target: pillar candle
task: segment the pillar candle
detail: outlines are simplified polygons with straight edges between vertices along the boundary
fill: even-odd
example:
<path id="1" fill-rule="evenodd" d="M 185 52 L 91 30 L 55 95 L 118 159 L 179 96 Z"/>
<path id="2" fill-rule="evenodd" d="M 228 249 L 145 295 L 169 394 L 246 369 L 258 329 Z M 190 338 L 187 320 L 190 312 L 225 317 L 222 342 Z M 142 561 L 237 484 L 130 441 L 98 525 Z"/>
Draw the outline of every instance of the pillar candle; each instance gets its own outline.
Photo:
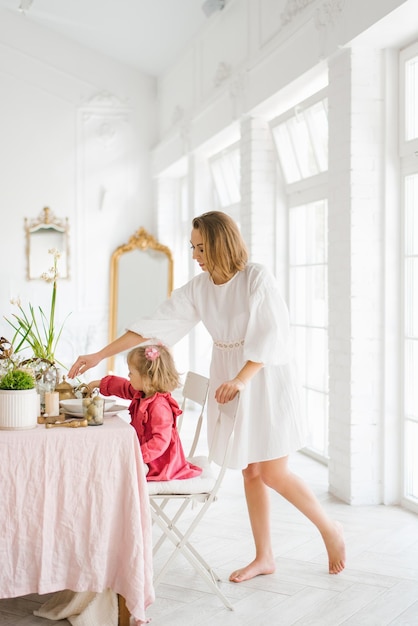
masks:
<path id="1" fill-rule="evenodd" d="M 45 392 L 45 413 L 51 416 L 55 416 L 59 415 L 59 392 Z"/>

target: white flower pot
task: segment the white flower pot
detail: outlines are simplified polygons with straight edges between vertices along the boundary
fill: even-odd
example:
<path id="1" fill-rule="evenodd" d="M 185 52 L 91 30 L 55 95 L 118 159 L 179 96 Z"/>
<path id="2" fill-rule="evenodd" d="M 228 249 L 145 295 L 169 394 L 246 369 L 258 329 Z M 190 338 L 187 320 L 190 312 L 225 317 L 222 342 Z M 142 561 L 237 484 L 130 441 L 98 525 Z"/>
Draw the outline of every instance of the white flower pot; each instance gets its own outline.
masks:
<path id="1" fill-rule="evenodd" d="M 39 396 L 35 389 L 27 390 L 0 390 L 0 429 L 14 430 L 21 429 L 28 429 L 36 427 L 40 409 Z"/>

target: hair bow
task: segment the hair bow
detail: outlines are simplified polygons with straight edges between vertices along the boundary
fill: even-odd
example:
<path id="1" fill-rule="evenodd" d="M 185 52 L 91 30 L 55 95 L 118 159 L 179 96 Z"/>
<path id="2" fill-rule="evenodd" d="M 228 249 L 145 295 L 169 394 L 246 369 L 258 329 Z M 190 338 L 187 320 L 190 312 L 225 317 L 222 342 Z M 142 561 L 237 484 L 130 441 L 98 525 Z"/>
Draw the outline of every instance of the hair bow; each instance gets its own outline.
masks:
<path id="1" fill-rule="evenodd" d="M 149 346 L 145 348 L 145 355 L 147 359 L 148 360 L 153 361 L 159 357 L 160 353 L 158 349 L 154 346 Z"/>

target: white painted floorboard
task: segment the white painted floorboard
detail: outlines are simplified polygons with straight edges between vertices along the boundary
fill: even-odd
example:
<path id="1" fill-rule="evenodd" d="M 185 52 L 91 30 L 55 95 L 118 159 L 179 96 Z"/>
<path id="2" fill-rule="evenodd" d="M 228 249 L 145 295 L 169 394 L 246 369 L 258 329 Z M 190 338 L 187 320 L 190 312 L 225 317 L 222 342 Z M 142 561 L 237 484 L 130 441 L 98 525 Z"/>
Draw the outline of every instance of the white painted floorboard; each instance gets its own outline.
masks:
<path id="1" fill-rule="evenodd" d="M 380 506 L 351 507 L 336 500 L 327 493 L 326 468 L 301 454 L 295 454 L 291 459 L 293 469 L 308 482 L 330 514 L 344 524 L 348 553 L 346 570 L 336 577 L 327 574 L 327 558 L 318 532 L 299 512 L 276 494 L 272 494 L 272 527 L 277 568 L 276 573 L 239 584 L 228 583 L 228 574 L 252 558 L 253 550 L 240 473 L 229 470 L 219 497 L 192 536 L 194 542 L 223 580 L 222 588 L 234 607 L 234 611 L 228 611 L 180 554 L 173 563 L 156 592 L 156 601 L 148 610 L 152 626 L 206 626 L 217 624 L 224 626 L 418 626 L 418 516 L 401 508 Z M 33 611 L 43 599 L 32 594 L 24 598 L 0 600 L 0 625 L 16 626 L 69 625 L 67 621 L 52 622 L 33 616 Z M 156 568 L 170 548 L 167 541 L 155 560 Z"/>

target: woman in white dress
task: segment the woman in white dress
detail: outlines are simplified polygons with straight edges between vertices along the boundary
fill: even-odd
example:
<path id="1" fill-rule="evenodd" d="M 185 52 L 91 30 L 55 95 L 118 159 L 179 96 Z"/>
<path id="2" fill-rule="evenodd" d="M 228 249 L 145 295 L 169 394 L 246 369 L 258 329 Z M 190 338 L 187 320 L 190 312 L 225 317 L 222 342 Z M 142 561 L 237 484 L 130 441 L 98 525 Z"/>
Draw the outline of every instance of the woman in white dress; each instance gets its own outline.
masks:
<path id="1" fill-rule="evenodd" d="M 230 466 L 242 470 L 246 498 L 255 545 L 255 559 L 229 576 L 231 581 L 240 582 L 261 574 L 274 573 L 275 565 L 270 536 L 269 507 L 269 488 L 274 489 L 294 505 L 315 524 L 322 536 L 328 553 L 329 573 L 338 575 L 345 567 L 345 551 L 342 529 L 339 523 L 330 519 L 315 496 L 305 483 L 288 470 L 288 454 L 304 446 L 304 432 L 289 347 L 289 325 L 287 308 L 280 294 L 274 276 L 263 266 L 248 262 L 247 250 L 236 223 L 225 213 L 214 211 L 193 219 L 191 239 L 193 255 L 203 272 L 175 291 L 152 315 L 137 321 L 126 333 L 98 352 L 78 357 L 69 372 L 70 379 L 82 374 L 102 360 L 131 348 L 151 337 L 171 346 L 184 336 L 201 320 L 213 339 L 208 406 L 208 439 L 213 460 L 221 464 L 228 424 L 218 421 L 218 405 L 230 402 L 240 393 Z"/>

